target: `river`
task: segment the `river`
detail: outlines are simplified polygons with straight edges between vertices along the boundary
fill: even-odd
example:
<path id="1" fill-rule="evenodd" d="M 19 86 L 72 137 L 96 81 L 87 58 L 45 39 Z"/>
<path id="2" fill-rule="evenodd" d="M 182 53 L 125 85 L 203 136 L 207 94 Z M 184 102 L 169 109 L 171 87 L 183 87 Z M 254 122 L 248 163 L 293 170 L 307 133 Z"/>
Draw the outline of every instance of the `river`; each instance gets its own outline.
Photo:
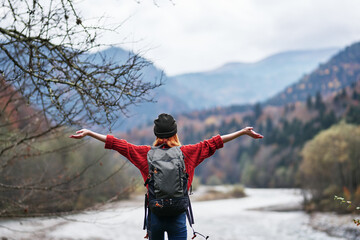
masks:
<path id="1" fill-rule="evenodd" d="M 301 211 L 273 211 L 268 209 L 295 208 L 301 204 L 302 197 L 298 190 L 284 189 L 246 189 L 247 198 L 206 201 L 193 201 L 193 208 L 195 219 L 194 229 L 203 234 L 210 236 L 209 240 L 267 240 L 271 239 L 284 240 L 329 240 L 350 239 L 350 238 L 330 236 L 324 232 L 315 230 L 310 224 L 312 217 Z M 144 211 L 142 200 L 133 201 L 125 201 L 109 205 L 97 211 L 88 211 L 83 213 L 59 217 L 29 218 L 14 220 L 0 220 L 0 239 L 35 239 L 58 240 L 142 240 L 146 233 L 142 229 Z M 188 240 L 193 236 L 188 226 Z M 194 240 L 204 239 L 199 236 Z"/>

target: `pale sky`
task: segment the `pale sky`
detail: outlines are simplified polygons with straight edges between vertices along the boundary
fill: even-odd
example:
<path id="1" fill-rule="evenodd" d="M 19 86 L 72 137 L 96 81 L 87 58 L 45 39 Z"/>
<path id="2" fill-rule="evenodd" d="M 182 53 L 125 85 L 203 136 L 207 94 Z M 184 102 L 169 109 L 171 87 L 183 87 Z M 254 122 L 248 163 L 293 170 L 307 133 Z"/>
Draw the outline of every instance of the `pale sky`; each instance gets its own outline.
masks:
<path id="1" fill-rule="evenodd" d="M 86 18 L 105 16 L 106 23 L 123 23 L 116 33 L 109 33 L 101 37 L 101 43 L 124 43 L 118 46 L 137 52 L 142 52 L 144 56 L 152 61 L 168 75 L 211 70 L 229 62 L 254 62 L 275 53 L 290 50 L 302 50 L 332 47 L 345 47 L 356 41 L 360 41 L 360 0 L 171 0 L 138 0 L 83 0 L 77 3 L 81 10 L 82 15 Z"/>

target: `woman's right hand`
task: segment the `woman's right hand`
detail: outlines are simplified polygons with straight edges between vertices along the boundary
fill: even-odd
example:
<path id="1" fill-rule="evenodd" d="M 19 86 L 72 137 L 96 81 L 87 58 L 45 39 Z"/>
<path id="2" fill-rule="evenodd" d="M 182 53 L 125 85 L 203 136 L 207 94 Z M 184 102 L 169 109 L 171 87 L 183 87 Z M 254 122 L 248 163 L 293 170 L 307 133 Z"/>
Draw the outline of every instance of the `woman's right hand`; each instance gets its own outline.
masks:
<path id="1" fill-rule="evenodd" d="M 87 129 L 82 129 L 78 131 L 77 130 L 76 134 L 69 136 L 71 138 L 80 139 L 88 135 L 91 131 Z"/>

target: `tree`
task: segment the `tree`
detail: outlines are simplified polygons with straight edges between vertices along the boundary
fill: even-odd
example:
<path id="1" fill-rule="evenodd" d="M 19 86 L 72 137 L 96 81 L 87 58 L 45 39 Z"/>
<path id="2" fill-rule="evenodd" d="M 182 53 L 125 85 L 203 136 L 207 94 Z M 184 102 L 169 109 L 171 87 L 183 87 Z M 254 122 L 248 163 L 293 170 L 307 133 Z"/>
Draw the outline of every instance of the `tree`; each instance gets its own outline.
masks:
<path id="1" fill-rule="evenodd" d="M 313 106 L 312 97 L 310 94 L 307 96 L 306 103 L 306 105 L 308 110 L 311 110 Z"/>
<path id="2" fill-rule="evenodd" d="M 350 107 L 346 116 L 346 120 L 348 123 L 359 124 L 360 124 L 360 107 L 358 106 L 350 106 Z"/>
<path id="3" fill-rule="evenodd" d="M 144 72 L 151 63 L 138 55 L 131 53 L 125 61 L 117 62 L 110 58 L 99 53 L 90 55 L 103 46 L 97 42 L 98 36 L 105 31 L 115 31 L 116 28 L 108 29 L 100 25 L 87 25 L 87 21 L 80 16 L 71 0 L 16 0 L 12 1 L 1 0 L 0 43 L 0 113 L 0 190 L 3 195 L 16 190 L 29 193 L 26 198 L 30 197 L 33 191 L 55 191 L 61 181 L 43 184 L 36 188 L 36 179 L 26 181 L 16 174 L 11 166 L 24 159 L 31 160 L 36 156 L 58 151 L 64 151 L 74 146 L 49 145 L 45 150 L 41 148 L 42 144 L 49 142 L 54 138 L 65 136 L 64 132 L 71 130 L 68 126 L 96 125 L 111 126 L 120 118 L 126 115 L 130 105 L 152 100 L 149 94 L 151 90 L 161 85 L 161 75 L 150 81 L 144 80 Z M 68 178 L 67 182 L 71 183 L 71 179 L 77 179 L 77 174 Z M 1 204 L 10 204 L 7 200 L 1 199 Z M 26 194 L 22 194 L 22 199 L 17 199 L 20 203 Z"/>
<path id="4" fill-rule="evenodd" d="M 324 103 L 322 99 L 321 93 L 318 91 L 316 94 L 315 101 L 315 105 L 314 103 L 315 109 L 316 109 L 320 112 L 319 113 L 321 117 L 324 113 L 326 109 L 326 105 Z"/>
<path id="5" fill-rule="evenodd" d="M 111 123 L 118 118 L 120 113 L 126 113 L 127 107 L 145 100 L 150 90 L 158 86 L 161 82 L 143 82 L 141 70 L 151 63 L 135 54 L 129 55 L 128 61 L 121 63 L 115 62 L 111 59 L 100 55 L 88 54 L 90 50 L 94 51 L 102 46 L 96 42 L 98 34 L 105 30 L 99 26 L 86 26 L 85 21 L 77 13 L 71 0 L 29 1 L 12 1 L 2 0 L 3 15 L 0 30 L 2 40 L 0 44 L 1 53 L 0 64 L 6 82 L 15 88 L 28 102 L 41 108 L 44 117 L 54 124 L 70 123 L 75 124 L 84 121 L 99 124 Z"/>
<path id="6" fill-rule="evenodd" d="M 256 121 L 261 115 L 262 113 L 262 107 L 260 103 L 256 103 L 254 106 L 254 115 Z"/>
<path id="7" fill-rule="evenodd" d="M 360 196 L 357 196 L 357 192 L 360 191 L 360 167 L 359 162 L 360 156 L 360 152 L 358 147 L 360 143 L 360 127 L 355 125 L 347 124 L 342 122 L 334 126 L 317 134 L 313 139 L 307 142 L 302 151 L 303 161 L 300 168 L 302 187 L 311 191 L 313 201 L 323 208 L 328 204 L 331 203 L 330 198 L 334 195 L 342 195 L 344 190 L 349 195 L 353 194 L 354 197 L 359 199 L 354 199 L 355 201 L 360 201 Z"/>

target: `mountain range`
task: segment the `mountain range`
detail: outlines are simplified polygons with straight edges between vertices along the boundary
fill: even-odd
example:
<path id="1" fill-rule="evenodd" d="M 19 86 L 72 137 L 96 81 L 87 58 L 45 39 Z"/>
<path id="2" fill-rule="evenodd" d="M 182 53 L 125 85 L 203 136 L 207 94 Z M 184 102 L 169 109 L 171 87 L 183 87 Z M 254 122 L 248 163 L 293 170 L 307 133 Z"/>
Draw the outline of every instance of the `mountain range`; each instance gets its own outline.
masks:
<path id="1" fill-rule="evenodd" d="M 169 77 L 160 69 L 153 64 L 149 65 L 142 70 L 142 75 L 145 81 L 152 81 L 162 78 L 164 84 L 153 91 L 149 97 L 155 101 L 144 103 L 137 106 L 130 107 L 129 112 L 130 119 L 124 118 L 112 129 L 124 131 L 148 122 L 156 118 L 159 113 L 164 112 L 168 112 L 174 114 L 186 113 L 195 110 L 212 109 L 210 108 L 252 103 L 263 101 L 279 92 L 287 86 L 295 82 L 308 72 L 314 69 L 338 52 L 339 48 L 325 48 L 327 49 L 290 51 L 275 54 L 257 62 L 251 63 L 244 63 L 236 62 L 228 63 L 212 71 L 183 74 Z M 99 56 L 104 56 L 116 59 L 120 62 L 124 62 L 132 53 L 117 47 L 112 47 L 96 54 Z M 101 57 L 97 57 L 98 61 L 101 61 Z"/>
<path id="2" fill-rule="evenodd" d="M 317 68 L 320 64 L 325 62 L 339 50 L 339 48 L 326 48 L 328 49 L 293 51 L 289 51 L 276 54 L 254 63 L 244 63 L 236 62 L 228 63 L 218 68 L 211 71 L 194 73 L 189 73 L 170 77 L 164 87 L 166 91 L 177 97 L 185 100 L 190 109 L 197 110 L 221 106 L 228 106 L 236 104 L 242 104 L 260 102 L 266 100 L 274 95 L 290 84 L 295 82 L 303 75 Z"/>

